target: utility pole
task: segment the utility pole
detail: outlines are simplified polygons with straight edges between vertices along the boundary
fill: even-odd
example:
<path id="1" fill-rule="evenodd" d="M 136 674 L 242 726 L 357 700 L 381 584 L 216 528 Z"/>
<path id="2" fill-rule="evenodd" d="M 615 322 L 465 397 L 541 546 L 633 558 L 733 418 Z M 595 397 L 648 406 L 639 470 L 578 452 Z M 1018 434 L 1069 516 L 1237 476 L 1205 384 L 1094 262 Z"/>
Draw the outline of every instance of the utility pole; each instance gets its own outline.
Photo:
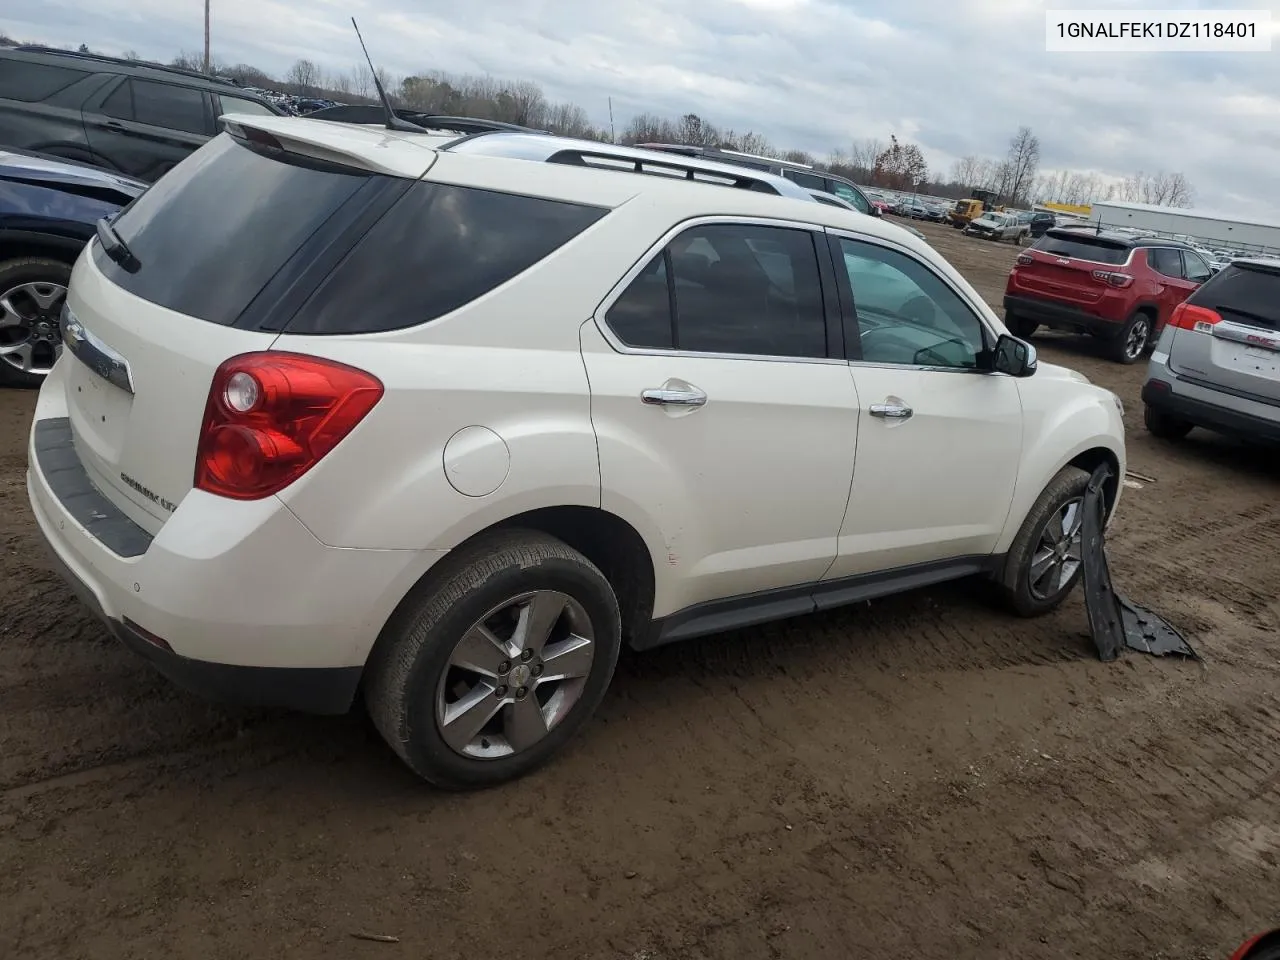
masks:
<path id="1" fill-rule="evenodd" d="M 207 76 L 211 71 L 210 36 L 210 6 L 211 0 L 204 0 L 204 72 Z"/>
<path id="2" fill-rule="evenodd" d="M 614 119 L 612 107 L 612 99 L 610 95 L 608 98 L 608 103 L 610 123 L 611 141 L 616 143 L 616 133 L 614 127 Z"/>

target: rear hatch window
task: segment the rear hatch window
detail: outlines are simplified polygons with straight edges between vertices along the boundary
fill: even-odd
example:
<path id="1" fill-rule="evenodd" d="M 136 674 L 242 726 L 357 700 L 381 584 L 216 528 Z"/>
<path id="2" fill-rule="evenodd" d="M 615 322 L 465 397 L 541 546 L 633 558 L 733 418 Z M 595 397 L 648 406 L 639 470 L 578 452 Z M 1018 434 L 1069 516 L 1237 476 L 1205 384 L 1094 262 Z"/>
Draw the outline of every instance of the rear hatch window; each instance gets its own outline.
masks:
<path id="1" fill-rule="evenodd" d="M 1188 303 L 1217 311 L 1226 320 L 1270 330 L 1280 330 L 1280 263 L 1273 267 L 1230 264 L 1208 282 L 1199 287 L 1188 299 Z"/>
<path id="2" fill-rule="evenodd" d="M 1130 246 L 1104 238 L 1085 234 L 1069 236 L 1051 232 L 1046 234 L 1034 245 L 1037 250 L 1064 258 L 1081 259 L 1104 264 L 1118 265 L 1124 263 L 1128 258 Z"/>
<path id="3" fill-rule="evenodd" d="M 94 262 L 107 278 L 125 290 L 162 307 L 220 325 L 232 325 L 263 287 L 325 222 L 373 177 L 368 172 L 298 159 L 284 163 L 223 134 L 187 158 L 143 194 L 114 221 L 115 230 L 142 266 L 131 273 L 108 258 L 98 243 L 94 245 Z"/>

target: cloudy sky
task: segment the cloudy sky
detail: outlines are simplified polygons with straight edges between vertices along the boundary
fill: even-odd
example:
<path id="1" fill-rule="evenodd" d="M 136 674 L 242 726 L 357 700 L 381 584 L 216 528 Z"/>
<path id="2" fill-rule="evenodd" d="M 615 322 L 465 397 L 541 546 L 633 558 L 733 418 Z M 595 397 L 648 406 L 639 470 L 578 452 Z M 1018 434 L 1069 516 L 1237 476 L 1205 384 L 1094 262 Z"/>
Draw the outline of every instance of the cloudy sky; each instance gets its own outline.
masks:
<path id="1" fill-rule="evenodd" d="M 347 18 L 356 15 L 376 62 L 396 75 L 435 70 L 536 80 L 550 99 L 576 101 L 598 125 L 607 125 L 610 95 L 619 129 L 637 112 L 696 113 L 719 126 L 761 132 L 775 144 L 823 155 L 855 138 L 896 136 L 920 144 L 932 168 L 945 170 L 965 154 L 1001 155 L 1017 125 L 1028 124 L 1042 141 L 1042 169 L 1094 170 L 1117 177 L 1139 171 L 1182 171 L 1195 186 L 1197 208 L 1280 218 L 1280 34 L 1271 53 L 1062 54 L 1045 52 L 1045 9 L 1270 9 L 1280 27 L 1280 1 L 1086 0 L 416 0 L 213 0 L 213 53 L 219 61 L 251 63 L 279 76 L 303 56 L 330 70 L 350 70 L 360 55 Z M 203 0 L 11 0 L 0 14 L 0 30 L 20 40 L 87 45 L 105 52 L 137 51 L 145 58 L 167 60 L 180 51 L 202 48 Z"/>

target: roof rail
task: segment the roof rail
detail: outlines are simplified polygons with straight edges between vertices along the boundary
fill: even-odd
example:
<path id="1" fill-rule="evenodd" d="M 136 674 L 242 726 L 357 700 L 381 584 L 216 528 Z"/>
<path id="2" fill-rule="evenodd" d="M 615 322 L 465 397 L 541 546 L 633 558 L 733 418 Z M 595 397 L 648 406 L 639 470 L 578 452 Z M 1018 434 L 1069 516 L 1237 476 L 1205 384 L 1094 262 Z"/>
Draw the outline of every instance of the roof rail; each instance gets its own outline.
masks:
<path id="1" fill-rule="evenodd" d="M 699 182 L 725 185 L 737 188 L 777 194 L 779 192 L 774 185 L 745 171 L 727 170 L 663 159 L 631 156 L 603 150 L 570 148 L 560 150 L 548 157 L 545 162 L 592 167 L 599 169 L 627 170 L 631 172 L 669 177 L 674 173 L 680 174 L 682 179 Z"/>
<path id="2" fill-rule="evenodd" d="M 809 191 L 787 178 L 740 164 L 717 161 L 703 156 L 688 156 L 590 140 L 507 131 L 494 131 L 486 135 L 474 134 L 451 141 L 438 149 L 450 152 L 563 164 L 626 173 L 635 173 L 749 190 L 811 201 Z"/>
<path id="3" fill-rule="evenodd" d="M 23 52 L 30 52 L 64 56 L 112 64 L 150 69 L 187 76 L 196 79 L 239 87 L 240 83 L 232 78 L 210 75 L 198 71 L 141 60 L 133 60 L 101 54 L 76 50 L 69 50 L 37 44 L 23 44 L 11 49 Z"/>
<path id="4" fill-rule="evenodd" d="M 495 132 L 547 133 L 545 131 L 489 119 L 438 115 L 401 108 L 395 110 L 396 116 L 428 129 L 447 130 L 463 134 L 471 134 Z M 372 124 L 384 124 L 385 112 L 379 104 L 343 104 L 325 108 L 306 114 L 307 118 L 349 123 Z"/>

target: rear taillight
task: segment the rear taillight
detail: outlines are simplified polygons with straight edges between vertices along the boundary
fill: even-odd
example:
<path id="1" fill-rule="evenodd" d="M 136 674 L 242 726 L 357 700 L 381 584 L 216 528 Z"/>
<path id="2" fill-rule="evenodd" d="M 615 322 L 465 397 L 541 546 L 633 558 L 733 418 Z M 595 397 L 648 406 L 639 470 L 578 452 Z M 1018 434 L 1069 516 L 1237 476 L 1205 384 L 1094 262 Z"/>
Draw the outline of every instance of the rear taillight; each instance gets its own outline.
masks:
<path id="1" fill-rule="evenodd" d="M 1032 255 L 1025 253 L 1018 255 L 1016 259 L 1017 264 L 1022 265 L 1029 265 L 1034 263 L 1035 259 Z"/>
<path id="2" fill-rule="evenodd" d="M 385 392 L 381 381 L 363 371 L 325 359 L 289 353 L 269 351 L 239 355 L 224 362 L 213 375 L 197 449 L 195 488 L 233 499 L 249 500 L 267 497 L 294 482 L 328 453 L 367 415 Z"/>
<path id="3" fill-rule="evenodd" d="M 1173 312 L 1169 321 L 1170 326 L 1181 329 L 1194 330 L 1200 332 L 1211 332 L 1214 325 L 1222 321 L 1222 317 L 1214 310 L 1204 307 L 1192 305 L 1184 302 L 1177 306 Z"/>
<path id="4" fill-rule="evenodd" d="M 1094 278 L 1106 283 L 1111 286 L 1119 288 L 1124 288 L 1129 286 L 1133 280 L 1132 276 L 1122 273 L 1103 270 L 1093 270 L 1092 274 Z"/>

